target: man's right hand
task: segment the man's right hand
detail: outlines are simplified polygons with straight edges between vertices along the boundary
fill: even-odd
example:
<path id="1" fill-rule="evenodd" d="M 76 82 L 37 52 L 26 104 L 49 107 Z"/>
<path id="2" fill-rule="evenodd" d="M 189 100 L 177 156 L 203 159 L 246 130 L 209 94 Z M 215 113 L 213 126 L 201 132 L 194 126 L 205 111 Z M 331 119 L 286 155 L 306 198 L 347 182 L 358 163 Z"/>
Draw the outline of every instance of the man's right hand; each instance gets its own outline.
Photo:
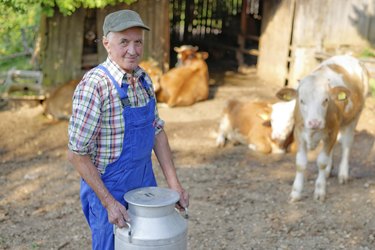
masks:
<path id="1" fill-rule="evenodd" d="M 106 207 L 108 215 L 108 219 L 111 224 L 114 224 L 121 228 L 125 227 L 126 225 L 125 221 L 130 221 L 130 218 L 125 207 L 119 202 L 112 197 L 111 197 L 109 201 L 107 203 L 105 207 Z"/>

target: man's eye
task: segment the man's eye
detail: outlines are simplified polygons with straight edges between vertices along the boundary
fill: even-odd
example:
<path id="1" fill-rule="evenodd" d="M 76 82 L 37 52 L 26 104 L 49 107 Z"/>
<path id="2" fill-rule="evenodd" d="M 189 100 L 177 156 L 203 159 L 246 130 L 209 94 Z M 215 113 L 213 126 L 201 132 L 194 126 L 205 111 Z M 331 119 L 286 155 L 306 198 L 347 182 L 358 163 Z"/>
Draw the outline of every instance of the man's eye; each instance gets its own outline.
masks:
<path id="1" fill-rule="evenodd" d="M 137 46 L 141 46 L 142 45 L 142 41 L 140 40 L 139 40 L 135 42 L 136 47 Z"/>
<path id="2" fill-rule="evenodd" d="M 128 46 L 129 42 L 128 40 L 122 40 L 120 43 L 120 45 L 124 47 L 127 46 Z"/>

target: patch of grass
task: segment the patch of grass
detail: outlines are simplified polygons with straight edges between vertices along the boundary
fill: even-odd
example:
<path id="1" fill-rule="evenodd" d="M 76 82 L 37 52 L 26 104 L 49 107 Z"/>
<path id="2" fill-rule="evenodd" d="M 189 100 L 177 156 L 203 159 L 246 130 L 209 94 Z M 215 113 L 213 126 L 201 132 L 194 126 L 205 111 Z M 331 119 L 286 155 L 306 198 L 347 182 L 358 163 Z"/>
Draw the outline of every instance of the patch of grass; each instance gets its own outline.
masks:
<path id="1" fill-rule="evenodd" d="M 363 49 L 361 53 L 359 55 L 360 58 L 364 58 L 375 57 L 375 52 L 374 50 L 369 48 L 364 48 L 366 49 Z"/>
<path id="2" fill-rule="evenodd" d="M 370 90 L 371 96 L 375 97 L 375 78 L 370 78 L 369 84 L 370 86 Z"/>
<path id="3" fill-rule="evenodd" d="M 38 243 L 33 242 L 31 245 L 31 249 L 35 250 L 40 249 L 40 247 Z"/>

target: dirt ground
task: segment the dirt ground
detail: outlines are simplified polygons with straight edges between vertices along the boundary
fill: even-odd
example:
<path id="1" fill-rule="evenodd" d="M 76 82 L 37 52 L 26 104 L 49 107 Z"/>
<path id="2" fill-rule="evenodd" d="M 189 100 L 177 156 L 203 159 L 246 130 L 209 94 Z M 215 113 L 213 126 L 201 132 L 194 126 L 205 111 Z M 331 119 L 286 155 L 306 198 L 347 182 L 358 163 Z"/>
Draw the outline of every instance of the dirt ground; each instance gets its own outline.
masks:
<path id="1" fill-rule="evenodd" d="M 336 148 L 333 173 L 327 184 L 327 200 L 323 203 L 313 200 L 313 192 L 317 169 L 313 162 L 309 165 L 302 201 L 292 204 L 287 201 L 294 176 L 294 156 L 290 154 L 265 156 L 250 151 L 245 145 L 230 145 L 219 149 L 215 147 L 215 136 L 222 108 L 229 98 L 248 100 L 270 99 L 279 86 L 267 85 L 255 77 L 254 70 L 247 74 L 236 74 L 227 72 L 216 77 L 212 86 L 210 99 L 189 107 L 170 109 L 160 104 L 159 110 L 166 123 L 166 128 L 174 155 L 177 169 L 181 181 L 191 195 L 188 228 L 188 249 L 369 249 L 375 249 L 375 152 L 374 147 L 375 125 L 375 98 L 369 98 L 357 129 L 351 160 L 350 183 L 339 186 L 337 178 L 337 166 L 340 149 Z M 66 159 L 68 121 L 52 122 L 42 115 L 42 108 L 14 105 L 8 105 L 0 114 L 0 249 L 91 249 L 90 232 L 81 210 L 79 199 L 79 176 Z M 155 160 L 155 169 L 160 186 L 166 186 Z"/>

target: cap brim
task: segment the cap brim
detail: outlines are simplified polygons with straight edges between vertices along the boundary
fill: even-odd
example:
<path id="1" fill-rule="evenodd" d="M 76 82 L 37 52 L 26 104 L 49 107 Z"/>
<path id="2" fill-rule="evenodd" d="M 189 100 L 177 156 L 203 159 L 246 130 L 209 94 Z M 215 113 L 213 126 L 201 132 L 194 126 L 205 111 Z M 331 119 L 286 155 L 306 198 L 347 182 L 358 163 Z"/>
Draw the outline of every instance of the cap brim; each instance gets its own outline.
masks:
<path id="1" fill-rule="evenodd" d="M 117 27 L 110 29 L 110 31 L 115 32 L 123 31 L 124 30 L 135 27 L 138 27 L 149 31 L 150 29 L 149 27 L 143 24 L 141 24 L 138 22 L 129 22 L 127 23 L 122 25 L 118 25 Z"/>

